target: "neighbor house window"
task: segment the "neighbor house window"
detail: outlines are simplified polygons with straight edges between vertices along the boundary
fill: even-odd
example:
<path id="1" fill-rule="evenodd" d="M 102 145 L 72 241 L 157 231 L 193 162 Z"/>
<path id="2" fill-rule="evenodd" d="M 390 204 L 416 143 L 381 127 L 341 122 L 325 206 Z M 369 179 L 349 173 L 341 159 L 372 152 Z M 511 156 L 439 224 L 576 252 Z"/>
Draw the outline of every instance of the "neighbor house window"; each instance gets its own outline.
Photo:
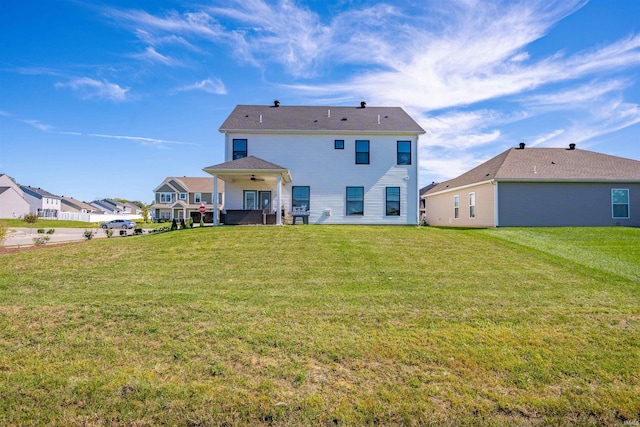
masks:
<path id="1" fill-rule="evenodd" d="M 411 165 L 411 141 L 397 141 L 397 165 Z"/>
<path id="2" fill-rule="evenodd" d="M 612 215 L 614 219 L 629 219 L 629 189 L 611 189 L 612 207 Z"/>
<path id="3" fill-rule="evenodd" d="M 334 149 L 344 149 L 344 140 L 335 140 L 334 143 Z"/>
<path id="4" fill-rule="evenodd" d="M 257 192 L 254 190 L 245 190 L 244 193 L 244 198 L 243 209 L 248 210 L 252 210 L 257 209 Z"/>
<path id="5" fill-rule="evenodd" d="M 240 159 L 242 158 L 247 157 L 247 140 L 245 139 L 234 139 L 233 142 L 233 160 Z"/>
<path id="6" fill-rule="evenodd" d="M 202 198 L 201 193 L 194 193 L 194 203 L 200 203 L 202 202 Z"/>
<path id="7" fill-rule="evenodd" d="M 347 215 L 364 215 L 364 187 L 346 187 L 346 211 Z"/>
<path id="8" fill-rule="evenodd" d="M 187 196 L 187 194 L 185 193 L 180 193 L 179 196 L 180 200 L 186 200 Z"/>
<path id="9" fill-rule="evenodd" d="M 357 164 L 370 164 L 370 148 L 368 140 L 355 140 L 355 153 L 356 157 L 355 162 Z"/>
<path id="10" fill-rule="evenodd" d="M 471 218 L 475 218 L 475 192 L 471 192 L 473 193 L 469 193 L 469 217 Z"/>
<path id="11" fill-rule="evenodd" d="M 400 187 L 386 187 L 386 216 L 400 216 Z"/>
<path id="12" fill-rule="evenodd" d="M 455 195 L 453 201 L 454 199 L 454 218 L 459 218 L 459 196 L 457 195 Z"/>
<path id="13" fill-rule="evenodd" d="M 160 199 L 160 203 L 171 203 L 172 199 L 172 193 L 159 193 Z"/>
<path id="14" fill-rule="evenodd" d="M 301 208 L 306 211 L 310 210 L 310 186 L 293 186 L 292 189 L 292 208 Z"/>
<path id="15" fill-rule="evenodd" d="M 223 194 L 224 193 L 220 192 L 218 194 L 218 201 L 217 199 L 218 204 L 224 204 L 223 198 Z"/>

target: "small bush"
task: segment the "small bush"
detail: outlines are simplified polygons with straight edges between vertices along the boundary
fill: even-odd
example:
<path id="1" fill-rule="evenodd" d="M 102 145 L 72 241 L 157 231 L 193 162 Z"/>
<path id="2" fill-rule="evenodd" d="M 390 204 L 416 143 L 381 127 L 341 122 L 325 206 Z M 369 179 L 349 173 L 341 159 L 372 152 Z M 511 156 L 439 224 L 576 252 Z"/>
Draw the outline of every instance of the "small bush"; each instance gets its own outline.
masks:
<path id="1" fill-rule="evenodd" d="M 46 234 L 51 235 L 55 233 L 55 229 L 48 229 L 46 232 Z"/>
<path id="2" fill-rule="evenodd" d="M 85 230 L 83 234 L 84 238 L 88 240 L 91 240 L 93 237 L 95 233 L 91 230 Z"/>
<path id="3" fill-rule="evenodd" d="M 45 232 L 45 230 L 43 229 L 38 229 L 37 232 L 39 234 L 44 234 Z"/>
<path id="4" fill-rule="evenodd" d="M 106 238 L 111 238 L 113 235 L 113 230 L 108 228 L 106 228 L 104 229 L 105 235 L 108 237 Z"/>
<path id="5" fill-rule="evenodd" d="M 28 213 L 23 216 L 23 221 L 24 221 L 29 224 L 34 224 L 36 223 L 38 219 L 38 215 L 35 213 Z"/>
<path id="6" fill-rule="evenodd" d="M 38 236 L 40 237 L 35 237 L 33 238 L 34 244 L 38 246 L 43 245 L 45 245 L 50 239 L 50 237 L 48 236 Z"/>

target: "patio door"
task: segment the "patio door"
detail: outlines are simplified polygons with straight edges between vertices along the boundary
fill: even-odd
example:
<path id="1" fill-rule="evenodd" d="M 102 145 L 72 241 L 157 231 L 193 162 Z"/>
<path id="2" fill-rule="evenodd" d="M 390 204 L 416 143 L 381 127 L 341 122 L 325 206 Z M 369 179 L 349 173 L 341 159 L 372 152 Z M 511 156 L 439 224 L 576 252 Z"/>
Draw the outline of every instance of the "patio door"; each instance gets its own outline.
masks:
<path id="1" fill-rule="evenodd" d="M 254 190 L 245 190 L 244 193 L 244 204 L 243 209 L 248 210 L 254 210 L 259 208 L 256 204 L 257 200 L 256 199 L 256 191 Z"/>
<path id="2" fill-rule="evenodd" d="M 271 213 L 271 191 L 259 191 L 259 198 L 260 208 L 264 211 L 262 212 Z"/>

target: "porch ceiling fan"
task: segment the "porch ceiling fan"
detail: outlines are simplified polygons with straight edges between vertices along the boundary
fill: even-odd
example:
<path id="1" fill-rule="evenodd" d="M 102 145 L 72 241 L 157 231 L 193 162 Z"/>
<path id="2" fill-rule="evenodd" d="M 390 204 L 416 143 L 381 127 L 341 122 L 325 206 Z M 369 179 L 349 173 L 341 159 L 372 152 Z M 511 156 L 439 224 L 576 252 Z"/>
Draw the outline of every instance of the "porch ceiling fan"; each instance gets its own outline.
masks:
<path id="1" fill-rule="evenodd" d="M 262 178 L 258 178 L 254 176 L 256 175 L 252 175 L 250 179 L 252 180 L 250 181 L 264 181 L 264 179 Z"/>

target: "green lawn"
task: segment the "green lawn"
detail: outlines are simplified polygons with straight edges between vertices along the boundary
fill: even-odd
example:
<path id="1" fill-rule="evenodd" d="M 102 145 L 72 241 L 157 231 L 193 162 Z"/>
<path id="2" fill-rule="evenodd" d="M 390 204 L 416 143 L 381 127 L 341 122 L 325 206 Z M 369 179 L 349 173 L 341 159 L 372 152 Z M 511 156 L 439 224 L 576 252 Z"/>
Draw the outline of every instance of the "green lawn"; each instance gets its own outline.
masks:
<path id="1" fill-rule="evenodd" d="M 409 227 L 287 226 L 206 228 L 119 239 L 102 239 L 73 245 L 0 255 L 0 425 L 124 425 L 130 426 L 311 425 L 634 425 L 640 422 L 640 290 L 637 261 L 640 248 L 640 228 L 460 230 Z"/>

